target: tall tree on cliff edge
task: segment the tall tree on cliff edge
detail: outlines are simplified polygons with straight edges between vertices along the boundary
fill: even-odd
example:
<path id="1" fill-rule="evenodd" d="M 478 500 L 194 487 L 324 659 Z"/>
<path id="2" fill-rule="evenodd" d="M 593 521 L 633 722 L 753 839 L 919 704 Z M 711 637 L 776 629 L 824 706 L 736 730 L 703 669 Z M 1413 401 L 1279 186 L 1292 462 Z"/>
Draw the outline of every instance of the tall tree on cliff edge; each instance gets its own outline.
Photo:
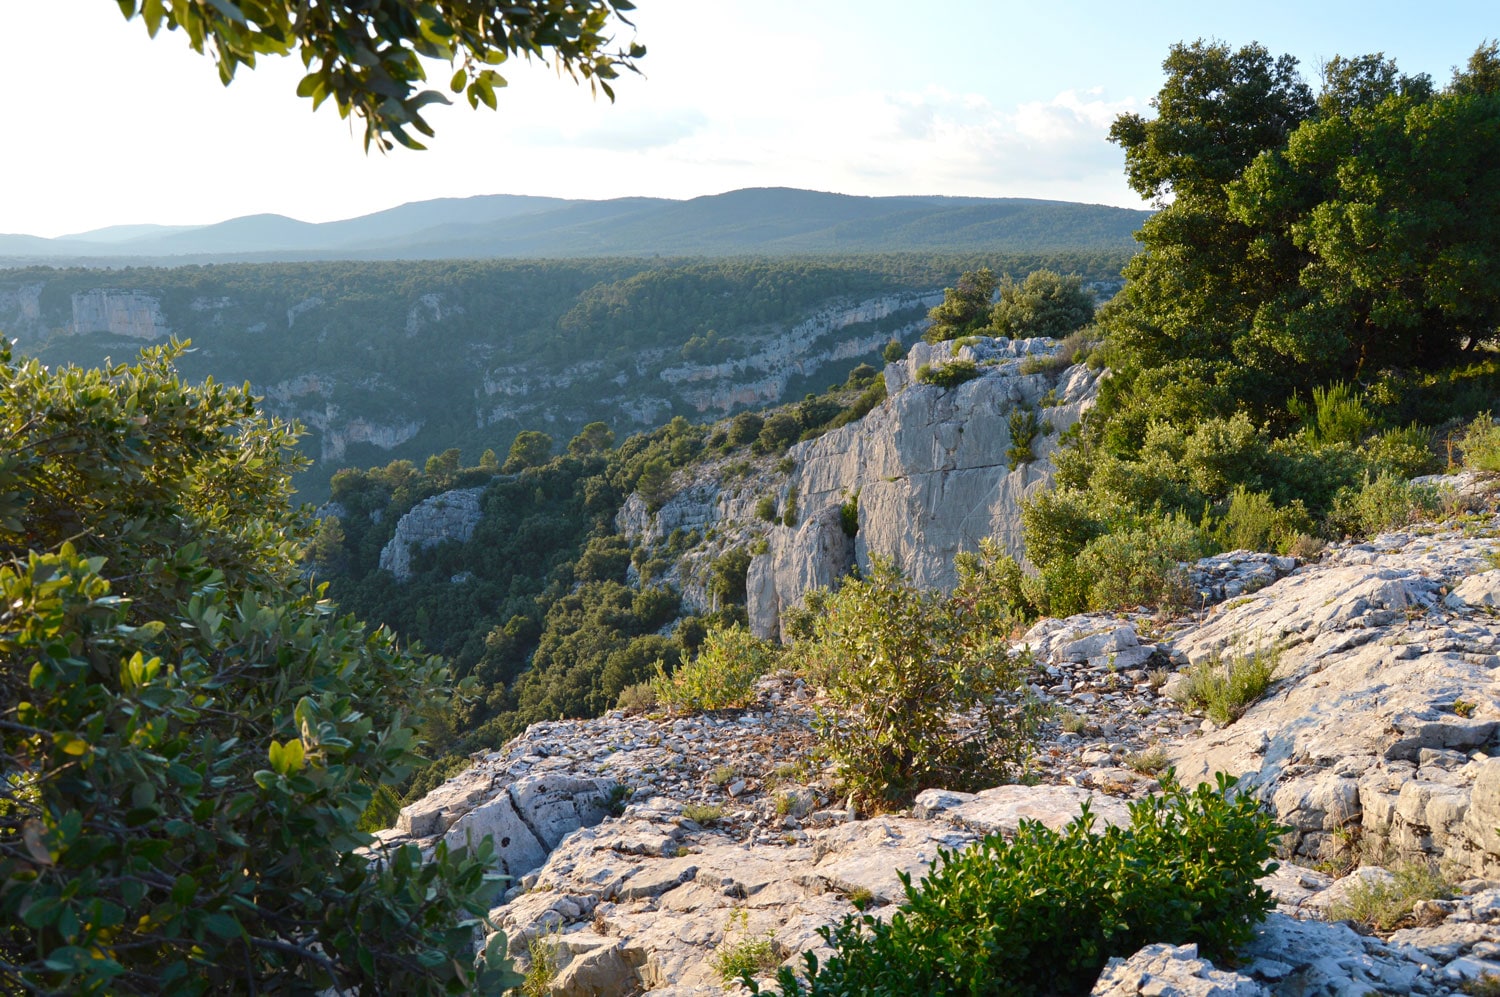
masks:
<path id="1" fill-rule="evenodd" d="M 1275 419 L 1292 395 L 1335 380 L 1364 377 L 1390 366 L 1432 366 L 1495 336 L 1500 310 L 1500 54 L 1488 43 L 1439 91 L 1426 76 L 1406 77 L 1380 54 L 1328 61 L 1319 96 L 1299 78 L 1295 61 L 1252 44 L 1241 49 L 1200 41 L 1172 47 L 1153 120 L 1132 114 L 1117 118 L 1110 137 L 1125 149 L 1128 181 L 1163 207 L 1137 234 L 1144 250 L 1126 267 L 1127 289 L 1104 315 L 1120 377 L 1107 386 L 1104 410 L 1118 415 L 1104 435 L 1112 450 L 1133 451 L 1153 417 L 1181 421 L 1245 409 Z"/>
<path id="2" fill-rule="evenodd" d="M 431 137 L 433 132 L 421 113 L 429 104 L 450 102 L 440 89 L 421 89 L 428 76 L 422 60 L 447 61 L 454 72 L 446 85 L 451 93 L 464 95 L 471 107 L 498 107 L 494 91 L 507 83 L 495 68 L 516 55 L 553 62 L 559 71 L 613 98 L 612 82 L 622 69 L 634 71 L 646 48 L 637 43 L 611 50 L 616 25 L 631 26 L 625 15 L 635 7 L 627 0 L 364 0 L 358 3 L 311 3 L 277 0 L 116 0 L 127 20 L 140 16 L 152 38 L 161 28 L 182 29 L 190 46 L 199 53 L 211 52 L 226 86 L 241 65 L 253 68 L 258 57 L 298 54 L 307 72 L 297 90 L 317 107 L 331 97 L 343 118 L 356 113 L 365 122 L 365 145 L 389 149 L 394 142 L 412 148 L 424 148 L 410 131 Z"/>

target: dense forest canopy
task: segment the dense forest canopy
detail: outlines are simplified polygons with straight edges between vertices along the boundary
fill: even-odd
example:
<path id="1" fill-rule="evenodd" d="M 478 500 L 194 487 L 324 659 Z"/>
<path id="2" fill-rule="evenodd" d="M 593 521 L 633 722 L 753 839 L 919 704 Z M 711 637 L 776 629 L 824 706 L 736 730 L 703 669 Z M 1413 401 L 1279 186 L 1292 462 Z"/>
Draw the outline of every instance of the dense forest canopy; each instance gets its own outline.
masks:
<path id="1" fill-rule="evenodd" d="M 329 479 L 340 466 L 383 464 L 394 458 L 415 461 L 457 445 L 472 462 L 485 448 L 504 449 L 519 430 L 544 431 L 564 439 L 600 419 L 625 434 L 683 415 L 698 421 L 738 406 L 735 382 L 782 378 L 781 397 L 798 397 L 846 374 L 850 363 L 827 377 L 817 372 L 817 356 L 837 342 L 858 337 L 868 345 L 860 359 L 873 361 L 890 335 L 919 321 L 925 308 L 917 299 L 979 265 L 1020 277 L 1044 265 L 1112 286 L 1129 255 L 1118 251 L 1056 254 L 741 258 L 708 260 L 619 259 L 379 263 L 240 264 L 111 270 L 29 268 L 0 272 L 0 325 L 20 339 L 19 350 L 51 363 L 97 364 L 136 353 L 142 336 L 190 338 L 193 349 L 178 360 L 185 376 L 251 384 L 269 412 L 306 426 L 303 450 L 317 462 L 296 480 L 302 495 L 315 502 L 326 499 Z M 670 383 L 659 376 L 671 367 L 748 362 L 793 327 L 823 312 L 893 295 L 912 298 L 865 323 L 836 321 L 803 344 L 798 374 L 767 353 L 742 377 L 733 365 Z M 780 401 L 762 384 L 760 401 Z"/>

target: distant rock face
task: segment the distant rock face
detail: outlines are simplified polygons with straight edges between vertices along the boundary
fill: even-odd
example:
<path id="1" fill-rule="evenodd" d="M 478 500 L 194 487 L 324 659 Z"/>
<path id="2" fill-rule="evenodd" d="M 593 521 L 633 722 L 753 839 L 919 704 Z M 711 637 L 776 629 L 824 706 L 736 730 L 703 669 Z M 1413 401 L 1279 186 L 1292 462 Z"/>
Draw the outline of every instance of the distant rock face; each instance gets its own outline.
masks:
<path id="1" fill-rule="evenodd" d="M 0 328 L 10 335 L 26 339 L 28 334 L 39 334 L 46 331 L 41 327 L 41 315 L 40 294 L 45 285 L 41 283 L 23 284 L 15 289 L 0 290 Z"/>
<path id="2" fill-rule="evenodd" d="M 468 542 L 482 514 L 480 499 L 486 488 L 482 487 L 452 490 L 426 499 L 416 505 L 398 521 L 395 534 L 382 550 L 379 559 L 379 567 L 392 573 L 398 581 L 406 581 L 412 576 L 412 552 L 448 540 Z"/>
<path id="3" fill-rule="evenodd" d="M 852 326 L 872 324 L 909 309 L 928 309 L 942 300 L 942 293 L 889 295 L 818 312 L 774 338 L 753 354 L 716 364 L 685 364 L 662 369 L 660 379 L 675 386 L 680 397 L 699 413 L 715 410 L 725 414 L 742 405 L 761 405 L 780 401 L 792 376 L 813 374 L 824 366 L 875 352 L 894 337 L 905 341 L 928 323 L 922 318 L 895 330 L 879 329 L 851 335 L 840 333 Z"/>
<path id="4" fill-rule="evenodd" d="M 105 333 L 145 340 L 165 339 L 171 332 L 161 312 L 160 303 L 156 297 L 138 292 L 116 291 L 102 289 L 73 294 L 71 298 L 73 318 L 71 330 L 74 334 Z"/>
<path id="5" fill-rule="evenodd" d="M 867 570 L 872 555 L 890 556 L 917 587 L 947 589 L 955 585 L 954 554 L 977 549 L 980 538 L 995 537 L 1017 559 L 1023 554 L 1019 513 L 1021 500 L 1049 484 L 1057 437 L 1071 427 L 1093 403 L 1101 374 L 1080 365 L 1053 373 L 1021 374 L 1023 358 L 1056 352 L 1054 340 L 983 339 L 958 351 L 957 358 L 977 362 L 981 375 L 952 389 L 917 382 L 917 372 L 923 364 L 937 366 L 953 358 L 951 344 L 915 344 L 904 361 L 886 367 L 888 399 L 862 420 L 790 449 L 799 513 L 796 525 L 771 528 L 768 552 L 752 561 L 748 609 L 752 630 L 762 636 L 778 636 L 781 611 L 797 604 L 810 588 L 835 582 L 855 564 Z M 1042 425 L 1030 447 L 1035 459 L 1010 470 L 1011 414 L 1017 410 L 1031 410 Z M 842 505 L 858 496 L 858 530 L 852 544 L 842 544 L 828 532 Z"/>

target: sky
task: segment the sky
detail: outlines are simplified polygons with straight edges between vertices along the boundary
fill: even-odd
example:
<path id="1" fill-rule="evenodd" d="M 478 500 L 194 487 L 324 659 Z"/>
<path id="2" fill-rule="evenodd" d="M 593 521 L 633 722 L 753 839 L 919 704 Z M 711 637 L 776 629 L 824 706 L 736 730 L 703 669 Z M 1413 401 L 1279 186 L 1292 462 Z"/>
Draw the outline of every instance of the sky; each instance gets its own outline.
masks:
<path id="1" fill-rule="evenodd" d="M 340 119 L 330 102 L 316 113 L 294 91 L 301 74 L 297 59 L 268 59 L 224 89 L 210 58 L 192 53 L 179 31 L 149 39 L 139 21 L 126 23 L 113 0 L 0 0 L 0 84 L 8 132 L 0 158 L 0 232 L 55 236 L 122 224 L 204 224 L 267 211 L 315 222 L 352 217 L 419 199 L 501 193 L 593 198 L 639 195 L 686 198 L 755 186 L 786 186 L 864 195 L 928 194 L 1037 197 L 1134 207 L 1144 206 L 1123 180 L 1123 153 L 1106 139 L 1111 120 L 1123 111 L 1149 112 L 1170 44 L 1204 38 L 1295 55 L 1311 83 L 1329 56 L 1385 52 L 1405 73 L 1428 72 L 1441 84 L 1485 39 L 1500 35 L 1492 1 L 1260 0 L 1253 3 L 951 0 L 637 0 L 633 29 L 619 26 L 616 39 L 646 44 L 643 74 L 619 80 L 614 104 L 539 64 L 509 63 L 498 109 L 438 108 L 429 118 L 437 133 L 426 152 L 364 153 L 361 125 Z"/>

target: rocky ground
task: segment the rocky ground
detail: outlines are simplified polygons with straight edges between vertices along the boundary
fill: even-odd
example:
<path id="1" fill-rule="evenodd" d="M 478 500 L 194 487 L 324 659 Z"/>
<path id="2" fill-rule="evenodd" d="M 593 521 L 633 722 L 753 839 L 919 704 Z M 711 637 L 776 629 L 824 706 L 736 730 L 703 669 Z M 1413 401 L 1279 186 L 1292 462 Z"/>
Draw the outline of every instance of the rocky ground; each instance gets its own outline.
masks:
<path id="1" fill-rule="evenodd" d="M 1280 904 L 1235 967 L 1212 967 L 1188 947 L 1154 946 L 1105 971 L 1096 994 L 1451 994 L 1467 979 L 1500 972 L 1500 689 L 1500 622 L 1499 517 L 1488 513 L 1331 548 L 1312 565 L 1261 555 L 1227 555 L 1201 563 L 1190 578 L 1204 608 L 1176 619 L 1143 612 L 1042 621 L 1023 638 L 1038 662 L 1032 689 L 1057 707 L 1036 751 L 1036 786 L 1001 786 L 975 795 L 929 790 L 907 812 L 865 819 L 846 808 L 814 748 L 812 692 L 788 675 L 766 680 L 754 709 L 685 717 L 609 717 L 541 724 L 406 810 L 388 840 L 437 841 L 490 833 L 514 886 L 494 915 L 521 961 L 548 952 L 557 968 L 551 994 L 716 994 L 724 992 L 719 968 L 726 953 L 756 951 L 793 966 L 822 943 L 816 930 L 854 911 L 854 899 L 888 910 L 902 897 L 897 872 L 920 873 L 938 854 L 1030 816 L 1059 827 L 1088 799 L 1101 820 L 1127 822 L 1126 803 L 1158 787 L 1152 773 L 1170 761 L 1190 781 L 1223 770 L 1239 776 L 1290 826 L 1282 869 L 1266 881 Z M 1325 916 L 1358 883 L 1400 860 L 1430 861 L 1458 885 L 1458 898 L 1421 905 L 1388 937 L 1360 933 Z M 1276 648 L 1278 678 L 1266 698 L 1223 728 L 1184 710 L 1171 696 L 1192 661 Z"/>

